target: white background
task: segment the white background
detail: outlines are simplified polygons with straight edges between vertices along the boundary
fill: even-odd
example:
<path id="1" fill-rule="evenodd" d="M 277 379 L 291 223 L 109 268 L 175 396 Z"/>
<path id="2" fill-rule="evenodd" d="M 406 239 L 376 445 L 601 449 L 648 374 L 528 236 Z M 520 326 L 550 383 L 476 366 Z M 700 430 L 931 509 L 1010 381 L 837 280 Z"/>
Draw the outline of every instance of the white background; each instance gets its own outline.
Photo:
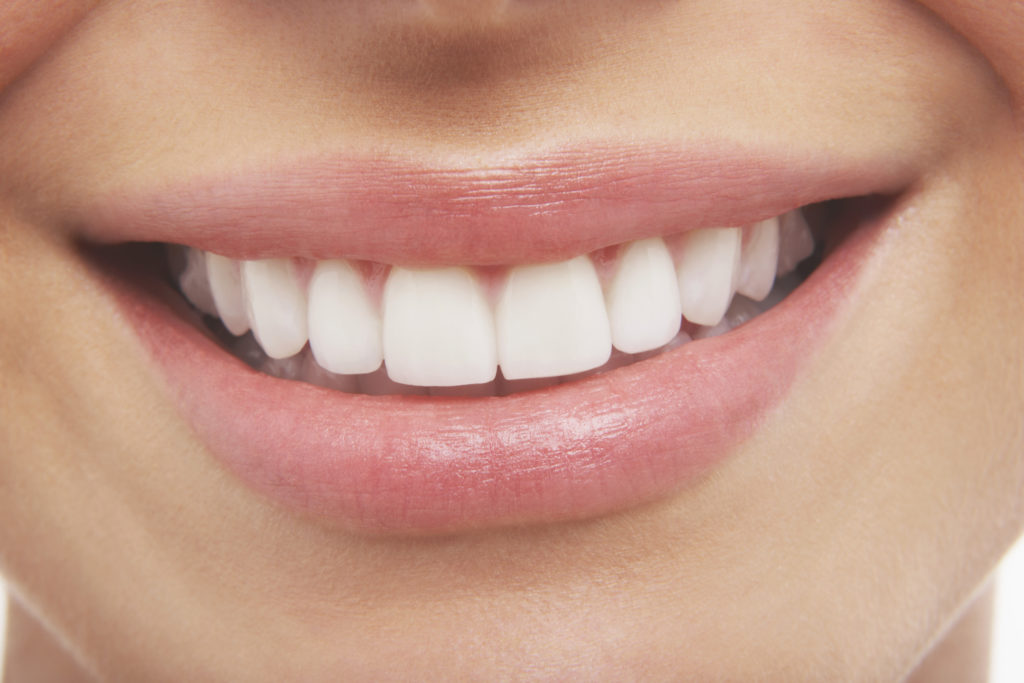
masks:
<path id="1" fill-rule="evenodd" d="M 1024 539 L 1007 556 L 1000 571 L 997 601 L 991 683 L 1019 683 L 1024 680 Z M 0 652 L 3 648 L 6 616 L 5 611 L 0 611 Z M 0 598 L 2 598 L 2 584 L 0 584 Z"/>

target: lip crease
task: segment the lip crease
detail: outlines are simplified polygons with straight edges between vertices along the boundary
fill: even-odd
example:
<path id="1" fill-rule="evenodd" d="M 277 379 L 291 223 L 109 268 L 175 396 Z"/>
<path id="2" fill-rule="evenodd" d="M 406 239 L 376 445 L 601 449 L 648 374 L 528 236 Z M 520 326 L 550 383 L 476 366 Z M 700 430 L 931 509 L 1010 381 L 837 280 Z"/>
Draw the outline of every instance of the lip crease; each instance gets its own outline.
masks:
<path id="1" fill-rule="evenodd" d="M 248 367 L 183 318 L 147 278 L 104 276 L 124 315 L 150 353 L 179 410 L 216 461 L 252 489 L 287 508 L 325 523 L 367 533 L 452 533 L 487 527 L 592 518 L 661 499 L 695 482 L 734 451 L 780 403 L 829 333 L 887 221 L 878 217 L 849 234 L 798 289 L 777 306 L 726 335 L 697 341 L 618 370 L 533 392 L 486 398 L 355 395 L 268 376 Z M 624 151 L 617 158 L 582 156 L 587 198 L 577 197 L 578 184 L 507 169 L 484 184 L 488 192 L 460 200 L 471 181 L 444 173 L 351 162 L 305 166 L 295 175 L 260 174 L 143 199 L 116 199 L 83 222 L 83 235 L 98 241 L 171 241 L 239 256 L 343 253 L 385 261 L 403 261 L 425 248 L 428 261 L 538 260 L 566 249 L 631 238 L 659 222 L 697 228 L 702 222 L 742 224 L 720 218 L 768 215 L 797 207 L 804 199 L 882 192 L 900 182 L 892 170 L 871 176 L 872 165 L 792 171 L 773 176 L 776 166 L 763 160 L 723 166 L 698 178 L 708 161 L 673 162 L 658 154 L 637 153 L 639 167 L 629 166 Z M 605 210 L 639 220 L 621 229 L 602 217 L 595 237 L 583 229 L 585 220 Z M 529 222 L 553 226 L 560 215 L 568 226 L 535 245 L 528 241 L 544 232 Z M 528 188 L 553 202 L 528 206 L 523 199 Z M 401 192 L 384 192 L 416 177 L 426 180 Z M 681 178 L 667 179 L 651 168 L 684 170 Z M 429 208 L 458 207 L 451 215 L 430 215 Z M 354 189 L 360 168 L 370 176 L 363 187 Z M 284 219 L 307 199 L 313 208 Z M 769 178 L 760 186 L 749 186 L 751 177 Z M 490 174 L 467 170 L 473 180 Z M 397 227 L 383 227 L 398 214 Z"/>
<path id="2" fill-rule="evenodd" d="M 483 164 L 426 165 L 391 157 L 316 157 L 223 176 L 198 174 L 194 179 L 158 189 L 124 188 L 109 192 L 87 207 L 79 207 L 67 220 L 82 237 L 95 242 L 151 241 L 183 244 L 235 258 L 301 257 L 319 259 L 342 257 L 398 265 L 508 265 L 565 259 L 637 239 L 700 228 L 748 225 L 799 207 L 838 197 L 893 192 L 907 185 L 913 171 L 900 159 L 859 159 L 758 150 L 738 145 L 707 144 L 684 149 L 670 146 L 598 145 L 583 151 L 577 148 Z"/>

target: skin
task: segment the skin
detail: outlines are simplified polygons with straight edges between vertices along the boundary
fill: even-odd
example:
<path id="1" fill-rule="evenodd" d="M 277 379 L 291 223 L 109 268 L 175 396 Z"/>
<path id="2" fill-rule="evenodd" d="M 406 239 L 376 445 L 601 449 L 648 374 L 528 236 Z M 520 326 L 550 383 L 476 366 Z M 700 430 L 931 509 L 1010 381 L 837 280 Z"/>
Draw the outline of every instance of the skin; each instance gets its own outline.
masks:
<path id="1" fill-rule="evenodd" d="M 1024 161 L 1020 117 L 1024 99 L 1024 5 L 1004 2 L 618 2 L 381 2 L 195 2 L 7 2 L 0 9 L 0 321 L 0 568 L 13 593 L 8 680 L 47 680 L 44 666 L 110 680 L 558 679 L 849 680 L 939 680 L 954 662 L 976 680 L 984 666 L 987 577 L 1024 526 Z M 888 231 L 826 342 L 778 409 L 713 475 L 659 503 L 580 523 L 495 530 L 435 539 L 374 538 L 331 529 L 273 506 L 221 471 L 178 415 L 146 353 L 88 262 L 76 251 L 68 213 L 99 193 L 122 187 L 148 187 L 275 158 L 328 150 L 489 159 L 509 151 L 622 137 L 687 142 L 714 130 L 813 151 L 832 144 L 863 154 L 897 154 L 917 178 L 901 199 L 899 228 Z"/>

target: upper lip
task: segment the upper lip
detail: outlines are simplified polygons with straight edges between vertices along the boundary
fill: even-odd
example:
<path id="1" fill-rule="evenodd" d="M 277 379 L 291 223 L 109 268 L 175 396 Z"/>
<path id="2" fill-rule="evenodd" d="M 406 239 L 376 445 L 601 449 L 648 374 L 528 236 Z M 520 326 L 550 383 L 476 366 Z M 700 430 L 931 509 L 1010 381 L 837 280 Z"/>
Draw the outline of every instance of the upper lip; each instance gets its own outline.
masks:
<path id="1" fill-rule="evenodd" d="M 746 225 L 808 204 L 834 198 L 895 191 L 909 182 L 910 168 L 891 159 L 862 160 L 823 155 L 812 158 L 722 144 L 685 149 L 661 145 L 604 145 L 501 160 L 487 165 L 451 164 L 430 166 L 396 157 L 319 156 L 311 159 L 273 162 L 257 170 L 222 175 L 210 174 L 170 183 L 158 190 L 123 188 L 99 197 L 72 219 L 84 238 L 102 243 L 137 241 L 180 243 L 236 258 L 303 257 L 318 259 L 344 257 L 400 265 L 498 265 L 557 260 L 640 238 L 684 232 L 689 229 Z"/>

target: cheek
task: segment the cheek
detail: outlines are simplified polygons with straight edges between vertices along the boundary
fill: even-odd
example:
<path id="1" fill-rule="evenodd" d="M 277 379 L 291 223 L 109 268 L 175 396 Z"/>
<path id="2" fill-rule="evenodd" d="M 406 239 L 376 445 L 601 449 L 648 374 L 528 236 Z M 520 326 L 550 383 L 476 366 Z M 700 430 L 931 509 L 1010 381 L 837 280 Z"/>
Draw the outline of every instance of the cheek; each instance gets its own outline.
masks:
<path id="1" fill-rule="evenodd" d="M 1024 107 L 1024 52 L 1021 48 L 1020 36 L 1024 35 L 1024 4 L 1002 0 L 976 0 L 972 3 L 959 0 L 928 0 L 925 4 L 963 36 L 990 61 L 1014 95 L 1018 108 Z"/>
<path id="2" fill-rule="evenodd" d="M 98 0 L 5 0 L 0 6 L 0 91 L 11 84 L 18 75 L 28 68 L 71 29 L 96 5 Z"/>

